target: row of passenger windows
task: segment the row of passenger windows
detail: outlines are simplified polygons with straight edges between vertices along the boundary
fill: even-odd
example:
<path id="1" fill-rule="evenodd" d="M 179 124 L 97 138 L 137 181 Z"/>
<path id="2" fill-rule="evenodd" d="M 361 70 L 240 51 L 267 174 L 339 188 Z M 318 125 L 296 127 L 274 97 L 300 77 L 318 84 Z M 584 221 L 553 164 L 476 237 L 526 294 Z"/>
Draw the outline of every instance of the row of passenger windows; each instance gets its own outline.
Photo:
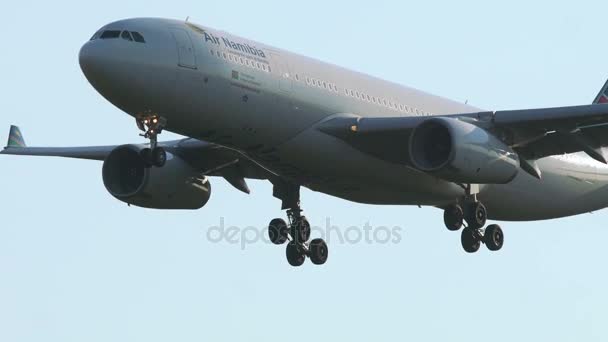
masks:
<path id="1" fill-rule="evenodd" d="M 324 89 L 334 92 L 338 93 L 339 91 L 337 85 L 333 84 L 333 83 L 315 79 L 315 78 L 306 77 L 306 83 L 309 85 L 315 86 Z M 296 74 L 296 80 L 299 81 L 299 76 L 300 75 Z"/>
<path id="2" fill-rule="evenodd" d="M 116 39 L 121 38 L 128 41 L 134 41 L 140 43 L 145 43 L 144 37 L 138 32 L 134 31 L 107 30 L 103 31 L 98 31 L 90 40 L 103 39 Z"/>
<path id="3" fill-rule="evenodd" d="M 371 95 L 351 89 L 346 89 L 345 87 L 344 91 L 345 95 L 351 97 L 355 98 L 359 100 L 364 101 L 375 104 L 380 105 L 387 108 L 405 113 L 417 115 L 422 115 L 427 116 L 432 114 L 415 108 L 389 100 Z"/>
<path id="4" fill-rule="evenodd" d="M 427 116 L 432 114 L 427 112 L 405 105 L 382 98 L 373 96 L 351 89 L 344 88 L 344 94 L 347 96 L 378 105 L 401 112 L 416 115 L 423 115 Z M 306 85 L 313 86 L 333 92 L 339 93 L 339 89 L 337 85 L 333 83 L 309 77 L 306 77 Z M 295 78 L 296 81 L 300 81 L 300 76 L 296 73 Z"/>
<path id="5" fill-rule="evenodd" d="M 253 68 L 266 72 L 270 73 L 272 71 L 270 65 L 256 61 L 252 59 L 227 52 L 214 50 L 210 50 L 211 54 L 212 55 L 218 58 L 235 63 L 243 65 L 248 67 Z"/>

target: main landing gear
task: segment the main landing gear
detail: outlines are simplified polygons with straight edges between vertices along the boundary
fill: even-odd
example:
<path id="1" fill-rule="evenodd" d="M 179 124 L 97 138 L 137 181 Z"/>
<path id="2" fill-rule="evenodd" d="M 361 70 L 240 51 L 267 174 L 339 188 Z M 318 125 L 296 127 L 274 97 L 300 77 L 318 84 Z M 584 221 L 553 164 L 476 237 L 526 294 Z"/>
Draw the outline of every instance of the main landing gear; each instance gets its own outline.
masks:
<path id="1" fill-rule="evenodd" d="M 311 233 L 311 228 L 307 219 L 302 215 L 302 211 L 299 200 L 299 186 L 288 185 L 282 189 L 275 184 L 275 196 L 283 200 L 283 209 L 287 209 L 288 222 L 280 218 L 273 219 L 269 224 L 268 233 L 270 240 L 273 244 L 280 245 L 287 242 L 286 253 L 287 260 L 289 264 L 295 267 L 300 266 L 305 262 L 306 257 L 310 258 L 312 264 L 321 265 L 327 261 L 328 255 L 328 248 L 326 242 L 322 239 L 314 239 L 308 243 Z"/>
<path id="2" fill-rule="evenodd" d="M 147 167 L 151 167 L 153 166 L 160 167 L 164 166 L 167 160 L 167 155 L 165 149 L 156 145 L 158 145 L 157 135 L 161 134 L 166 124 L 166 120 L 163 118 L 156 115 L 147 115 L 136 118 L 136 122 L 139 129 L 144 132 L 141 136 L 150 140 L 150 148 L 145 148 L 141 150 L 140 155 Z"/>
<path id="3" fill-rule="evenodd" d="M 456 231 L 465 226 L 461 234 L 461 243 L 464 249 L 468 253 L 474 253 L 479 250 L 481 243 L 484 243 L 489 250 L 493 251 L 497 251 L 502 248 L 504 241 L 504 235 L 500 226 L 495 224 L 490 225 L 483 229 L 486 223 L 487 217 L 487 211 L 484 205 L 477 200 L 476 193 L 471 185 L 465 187 L 467 194 L 461 204 L 453 204 L 444 209 L 444 222 L 447 228 L 452 231 Z"/>

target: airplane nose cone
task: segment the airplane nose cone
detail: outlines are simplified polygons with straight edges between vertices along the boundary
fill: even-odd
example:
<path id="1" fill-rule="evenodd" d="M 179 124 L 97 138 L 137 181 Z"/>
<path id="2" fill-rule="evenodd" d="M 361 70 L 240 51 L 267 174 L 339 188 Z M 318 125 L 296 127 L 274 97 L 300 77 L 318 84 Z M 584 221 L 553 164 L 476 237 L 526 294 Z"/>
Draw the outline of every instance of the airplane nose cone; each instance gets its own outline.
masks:
<path id="1" fill-rule="evenodd" d="M 100 50 L 95 48 L 91 42 L 87 42 L 81 49 L 79 55 L 79 63 L 82 71 L 88 80 L 92 83 L 94 83 L 95 75 L 99 73 L 102 68 L 103 59 L 98 50 Z"/>
<path id="2" fill-rule="evenodd" d="M 106 99 L 127 113 L 135 113 L 150 110 L 161 112 L 171 108 L 175 86 L 175 66 L 165 63 L 165 57 L 161 53 L 165 50 L 155 50 L 141 43 L 119 39 L 96 39 L 83 44 L 79 53 L 79 63 L 82 71 L 89 83 Z"/>

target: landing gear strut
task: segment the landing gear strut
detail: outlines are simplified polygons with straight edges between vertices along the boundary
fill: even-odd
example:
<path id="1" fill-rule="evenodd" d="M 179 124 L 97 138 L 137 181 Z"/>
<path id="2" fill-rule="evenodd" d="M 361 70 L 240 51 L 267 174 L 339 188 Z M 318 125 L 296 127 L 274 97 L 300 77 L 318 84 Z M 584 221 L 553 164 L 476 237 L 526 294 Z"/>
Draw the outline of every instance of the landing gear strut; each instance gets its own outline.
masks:
<path id="1" fill-rule="evenodd" d="M 302 210 L 300 206 L 299 191 L 299 186 L 290 184 L 278 184 L 274 183 L 274 195 L 283 201 L 283 209 L 287 209 L 288 222 L 280 218 L 274 219 L 270 222 L 268 231 L 269 237 L 271 242 L 278 245 L 283 244 L 288 241 L 286 252 L 286 256 L 289 264 L 296 267 L 302 265 L 308 256 L 313 264 L 322 265 L 327 261 L 328 255 L 328 249 L 327 245 L 323 239 L 315 239 L 309 242 L 311 232 L 311 228 L 309 222 L 302 214 Z"/>
<path id="2" fill-rule="evenodd" d="M 161 147 L 157 146 L 158 144 L 157 136 L 162 133 L 163 130 L 166 125 L 166 120 L 163 118 L 156 115 L 145 115 L 137 118 L 136 122 L 139 129 L 144 132 L 141 136 L 150 140 L 150 148 L 145 148 L 141 150 L 140 155 L 145 164 L 149 167 L 153 166 L 160 167 L 165 165 L 167 158 L 166 151 Z"/>
<path id="3" fill-rule="evenodd" d="M 484 243 L 489 250 L 493 251 L 497 251 L 502 248 L 504 241 L 504 235 L 500 226 L 493 224 L 484 229 L 487 219 L 487 212 L 486 208 L 481 202 L 477 200 L 478 186 L 474 185 L 465 186 L 466 194 L 460 203 L 450 205 L 444 209 L 444 222 L 447 228 L 452 231 L 456 231 L 465 226 L 461 234 L 461 243 L 464 250 L 468 253 L 474 253 L 479 250 L 481 243 Z"/>

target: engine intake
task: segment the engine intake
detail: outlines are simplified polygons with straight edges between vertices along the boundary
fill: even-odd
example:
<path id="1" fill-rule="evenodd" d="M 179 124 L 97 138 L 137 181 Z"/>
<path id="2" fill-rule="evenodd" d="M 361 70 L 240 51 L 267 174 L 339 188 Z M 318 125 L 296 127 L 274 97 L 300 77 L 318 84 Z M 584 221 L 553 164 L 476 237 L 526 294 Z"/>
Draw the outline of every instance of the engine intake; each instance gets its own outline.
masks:
<path id="1" fill-rule="evenodd" d="M 414 129 L 410 138 L 409 147 L 410 159 L 415 168 L 437 176 L 447 181 L 470 184 L 502 184 L 510 182 L 517 174 L 519 170 L 519 159 L 517 154 L 507 145 L 484 129 L 472 124 L 457 119 L 441 117 L 427 120 Z"/>
<path id="2" fill-rule="evenodd" d="M 200 209 L 209 201 L 211 190 L 211 186 L 207 179 L 199 174 L 187 163 L 177 156 L 167 152 L 167 163 L 162 167 L 147 167 L 140 155 L 142 147 L 135 145 L 124 145 L 116 148 L 110 153 L 104 162 L 102 172 L 104 186 L 111 195 L 123 202 L 142 207 L 157 209 Z"/>

